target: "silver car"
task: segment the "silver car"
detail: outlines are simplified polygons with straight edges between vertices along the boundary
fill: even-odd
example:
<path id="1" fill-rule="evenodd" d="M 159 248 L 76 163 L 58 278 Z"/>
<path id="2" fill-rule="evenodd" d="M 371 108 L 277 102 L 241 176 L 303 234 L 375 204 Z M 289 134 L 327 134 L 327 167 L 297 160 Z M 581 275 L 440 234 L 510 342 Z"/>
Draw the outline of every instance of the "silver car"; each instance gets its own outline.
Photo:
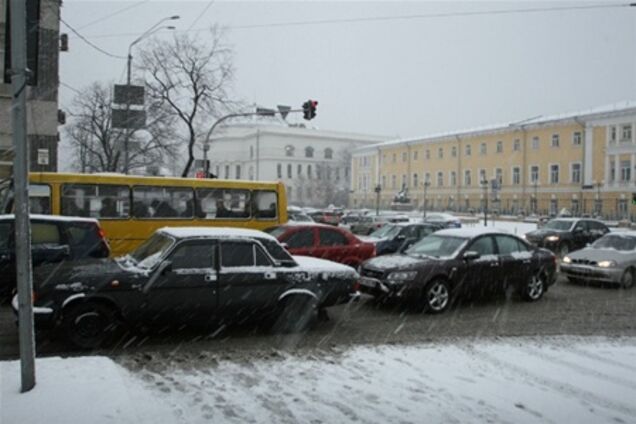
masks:
<path id="1" fill-rule="evenodd" d="M 629 231 L 625 232 L 612 232 L 605 235 L 583 249 L 571 253 L 564 257 L 561 264 L 561 272 L 571 281 L 591 281 L 617 284 L 624 288 L 631 288 L 634 284 L 636 265 L 636 231 Z"/>

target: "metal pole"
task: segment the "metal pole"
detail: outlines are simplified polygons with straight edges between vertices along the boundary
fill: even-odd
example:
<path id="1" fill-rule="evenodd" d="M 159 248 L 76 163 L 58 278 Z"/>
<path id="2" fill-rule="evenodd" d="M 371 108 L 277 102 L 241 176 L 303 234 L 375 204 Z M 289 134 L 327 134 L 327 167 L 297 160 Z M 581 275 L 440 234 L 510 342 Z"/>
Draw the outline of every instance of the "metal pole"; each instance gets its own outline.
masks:
<path id="1" fill-rule="evenodd" d="M 426 219 L 427 199 L 427 188 L 429 184 L 425 181 L 424 185 L 424 189 L 423 208 L 423 223 Z"/>
<path id="2" fill-rule="evenodd" d="M 376 188 L 376 216 L 379 216 L 380 196 L 380 190 L 377 190 Z"/>
<path id="3" fill-rule="evenodd" d="M 483 183 L 484 185 L 485 195 L 484 200 L 485 198 L 484 217 L 484 226 L 487 226 L 488 203 L 488 182 L 486 179 Z"/>
<path id="4" fill-rule="evenodd" d="M 15 188 L 15 224 L 16 264 L 19 316 L 19 344 L 21 367 L 21 392 L 27 392 L 35 386 L 35 347 L 33 321 L 31 247 L 31 232 L 29 216 L 28 179 L 29 162 L 27 132 L 26 99 L 27 65 L 26 30 L 26 2 L 22 0 L 11 0 L 11 26 L 12 86 L 12 130 L 15 155 L 13 169 Z"/>
<path id="5" fill-rule="evenodd" d="M 129 112 L 130 110 L 130 99 L 129 92 L 127 92 L 126 101 L 126 127 L 124 145 L 125 156 L 124 161 L 124 173 L 127 175 L 129 172 L 129 144 L 130 130 L 129 126 L 130 116 Z M 129 48 L 129 52 L 127 58 L 127 89 L 130 90 L 131 80 L 131 72 L 132 56 Z"/>

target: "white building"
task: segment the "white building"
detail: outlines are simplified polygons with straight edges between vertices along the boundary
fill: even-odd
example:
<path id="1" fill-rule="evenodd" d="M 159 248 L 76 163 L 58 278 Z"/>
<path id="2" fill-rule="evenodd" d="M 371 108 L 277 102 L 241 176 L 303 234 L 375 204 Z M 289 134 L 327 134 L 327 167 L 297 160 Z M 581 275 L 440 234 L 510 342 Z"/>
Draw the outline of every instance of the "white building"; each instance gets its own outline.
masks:
<path id="1" fill-rule="evenodd" d="M 272 121 L 271 123 L 246 123 L 229 125 L 219 129 L 217 135 L 212 137 L 208 154 L 209 172 L 222 179 L 256 180 L 263 181 L 283 181 L 286 187 L 289 204 L 305 206 L 325 206 L 329 204 L 346 204 L 351 178 L 351 152 L 354 148 L 387 140 L 387 137 L 319 130 L 297 126 L 289 126 Z M 203 153 L 200 149 L 196 154 L 195 171 L 203 170 Z"/>

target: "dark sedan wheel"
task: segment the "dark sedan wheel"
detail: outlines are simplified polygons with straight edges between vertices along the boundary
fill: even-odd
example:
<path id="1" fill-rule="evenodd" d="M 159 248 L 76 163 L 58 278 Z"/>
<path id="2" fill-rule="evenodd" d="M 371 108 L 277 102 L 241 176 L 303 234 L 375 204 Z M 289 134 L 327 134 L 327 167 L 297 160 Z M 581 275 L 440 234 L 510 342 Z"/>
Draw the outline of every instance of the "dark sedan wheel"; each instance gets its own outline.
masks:
<path id="1" fill-rule="evenodd" d="M 527 282 L 521 289 L 521 295 L 524 300 L 529 301 L 536 301 L 540 299 L 543 295 L 545 291 L 546 285 L 546 277 L 544 273 L 539 273 L 529 278 Z"/>
<path id="2" fill-rule="evenodd" d="M 620 284 L 621 288 L 625 289 L 629 289 L 633 287 L 634 285 L 634 272 L 632 269 L 628 269 L 623 273 Z"/>
<path id="3" fill-rule="evenodd" d="M 450 289 L 448 283 L 442 279 L 438 279 L 429 283 L 424 290 L 423 296 L 424 308 L 424 312 L 436 314 L 444 312 L 448 307 L 450 303 Z"/>
<path id="4" fill-rule="evenodd" d="M 280 333 L 287 334 L 303 332 L 312 328 L 317 322 L 319 313 L 318 308 L 318 301 L 313 297 L 302 295 L 291 295 L 281 301 L 279 306 L 279 310 L 272 328 L 275 333 Z"/>
<path id="5" fill-rule="evenodd" d="M 93 349 L 105 346 L 108 342 L 112 341 L 118 331 L 121 327 L 115 311 L 111 308 L 105 305 L 97 303 L 88 302 L 71 306 L 63 312 L 62 325 L 67 337 L 73 344 L 82 349 Z"/>

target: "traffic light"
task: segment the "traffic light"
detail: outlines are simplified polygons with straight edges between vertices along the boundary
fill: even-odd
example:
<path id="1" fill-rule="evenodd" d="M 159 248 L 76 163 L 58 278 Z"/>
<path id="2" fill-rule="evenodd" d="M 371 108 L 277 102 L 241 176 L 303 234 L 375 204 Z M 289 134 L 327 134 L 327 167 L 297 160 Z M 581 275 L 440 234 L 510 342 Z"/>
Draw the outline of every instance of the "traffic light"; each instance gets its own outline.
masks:
<path id="1" fill-rule="evenodd" d="M 305 120 L 309 120 L 313 119 L 316 115 L 316 110 L 318 103 L 318 101 L 309 99 L 311 100 L 306 101 L 302 106 L 303 110 L 303 116 Z"/>

